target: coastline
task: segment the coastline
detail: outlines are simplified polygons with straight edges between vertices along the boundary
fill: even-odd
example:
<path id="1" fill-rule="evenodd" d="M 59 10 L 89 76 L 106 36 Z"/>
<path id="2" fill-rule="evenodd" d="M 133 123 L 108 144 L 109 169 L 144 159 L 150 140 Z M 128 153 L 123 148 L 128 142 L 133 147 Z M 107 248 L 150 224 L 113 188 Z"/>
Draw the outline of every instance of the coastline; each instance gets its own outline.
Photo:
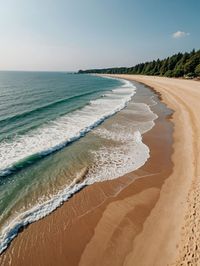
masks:
<path id="1" fill-rule="evenodd" d="M 157 116 L 151 111 L 149 106 L 156 104 L 152 98 L 147 96 L 146 103 L 135 103 L 131 99 L 131 95 L 135 94 L 134 99 L 138 99 L 135 93 L 135 86 L 130 82 L 125 80 L 119 81 L 115 79 L 120 86 L 118 91 L 118 87 L 114 87 L 112 94 L 117 94 L 111 102 L 106 99 L 106 95 L 112 98 L 110 94 L 105 94 L 103 99 L 99 99 L 98 110 L 103 104 L 104 108 L 101 113 L 105 114 L 105 110 L 109 106 L 110 114 L 109 119 L 104 119 L 102 124 L 91 130 L 86 127 L 87 134 L 59 152 L 44 159 L 39 164 L 35 164 L 26 170 L 22 171 L 29 180 L 39 177 L 43 180 L 45 176 L 52 178 L 57 178 L 57 182 L 52 182 L 51 187 L 56 189 L 53 192 L 48 186 L 48 178 L 43 183 L 43 189 L 38 188 L 38 194 L 34 197 L 29 193 L 31 201 L 35 197 L 35 204 L 32 209 L 29 205 L 26 211 L 12 208 L 12 210 L 9 223 L 1 224 L 0 249 L 0 253 L 5 250 L 14 237 L 16 237 L 20 231 L 28 225 L 45 217 L 66 201 L 70 197 L 82 188 L 95 182 L 114 179 L 137 169 L 145 163 L 149 156 L 149 149 L 142 141 L 141 134 L 151 129 Z M 61 183 L 63 179 L 64 186 L 56 193 L 57 183 Z M 99 123 L 94 114 L 88 116 L 91 120 L 95 119 Z M 26 208 L 26 201 L 21 200 L 21 205 Z M 45 199 L 39 202 L 40 195 Z M 70 170 L 68 166 L 63 166 L 66 164 L 74 168 Z M 46 187 L 48 197 L 45 201 Z M 106 80 L 106 78 L 97 78 L 100 80 Z M 63 168 L 64 173 L 58 174 L 58 170 L 61 173 Z M 117 100 L 117 109 L 112 107 L 116 105 Z M 66 126 L 62 129 L 65 133 Z M 124 96 L 126 96 L 126 102 L 124 102 Z M 36 171 L 32 173 L 35 167 Z M 123 87 L 123 93 L 122 91 L 121 86 Z M 113 111 L 116 114 L 112 115 Z M 6 211 L 1 214 L 6 214 Z M 145 87 L 138 84 L 141 87 Z"/>
<path id="2" fill-rule="evenodd" d="M 199 250 L 199 242 L 200 236 L 199 227 L 200 223 L 199 219 L 200 215 L 200 210 L 197 203 L 200 201 L 199 184 L 200 169 L 199 164 L 200 159 L 199 155 L 200 145 L 199 141 L 200 133 L 200 124 L 199 117 L 200 109 L 198 101 L 200 94 L 200 82 L 192 80 L 181 80 L 179 79 L 144 76 L 118 75 L 118 77 L 137 81 L 154 89 L 161 95 L 161 99 L 172 109 L 175 111 L 172 120 L 174 124 L 173 143 L 174 153 L 173 151 L 172 160 L 174 165 L 172 174 L 168 178 L 163 187 L 159 202 L 153 210 L 152 215 L 159 213 L 159 220 L 155 225 L 153 219 L 150 219 L 147 228 L 150 227 L 152 235 L 151 240 L 151 244 L 155 240 L 159 245 L 156 247 L 163 247 L 158 251 L 154 248 L 147 247 L 148 243 L 147 239 L 140 236 L 140 241 L 145 240 L 140 248 L 150 251 L 149 258 L 149 265 L 199 265 L 200 261 Z M 134 258 L 134 251 L 128 259 Z M 160 234 L 159 236 L 156 234 L 157 230 Z M 142 251 L 136 249 L 135 252 Z M 154 254 L 154 263 L 152 258 Z M 148 259 L 146 254 L 145 259 Z"/>
<path id="3" fill-rule="evenodd" d="M 167 118 L 167 114 L 160 114 L 155 126 L 143 136 L 144 143 L 149 146 L 151 153 L 150 158 L 144 166 L 133 172 L 115 180 L 96 183 L 87 187 L 75 195 L 59 209 L 43 219 L 31 225 L 18 236 L 0 258 L 1 265 L 5 265 L 9 262 L 13 265 L 48 265 L 64 265 L 67 263 L 70 265 L 103 265 L 121 265 L 126 261 L 128 266 L 128 255 L 132 254 L 133 244 L 141 234 L 146 223 L 154 207 L 159 200 L 160 189 L 172 170 L 171 156 L 172 152 L 172 124 Z M 139 255 L 130 261 L 135 263 L 142 262 Z M 118 191 L 120 186 L 124 188 L 115 196 L 115 190 Z M 135 181 L 131 182 L 129 181 L 137 177 Z M 105 258 L 102 263 L 102 256 Z M 161 152 L 165 150 L 165 155 Z M 99 245 L 103 247 L 99 250 Z M 127 186 L 123 185 L 127 182 Z"/>

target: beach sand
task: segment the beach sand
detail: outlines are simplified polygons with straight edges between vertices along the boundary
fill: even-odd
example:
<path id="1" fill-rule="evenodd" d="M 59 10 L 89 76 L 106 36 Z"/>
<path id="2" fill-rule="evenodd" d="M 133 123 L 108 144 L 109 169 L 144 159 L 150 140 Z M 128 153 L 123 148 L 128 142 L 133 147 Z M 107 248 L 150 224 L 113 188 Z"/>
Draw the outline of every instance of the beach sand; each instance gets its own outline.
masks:
<path id="1" fill-rule="evenodd" d="M 167 117 L 166 112 L 162 112 L 162 105 L 153 106 L 159 117 L 155 122 L 155 127 L 144 135 L 143 142 L 149 146 L 151 153 L 150 159 L 140 169 L 115 180 L 94 184 L 85 188 L 75 195 L 60 208 L 45 218 L 31 225 L 21 233 L 17 237 L 0 257 L 0 265 L 40 265 L 44 266 L 57 265 L 81 265 L 86 266 L 91 265 L 143 265 L 147 266 L 156 265 L 199 265 L 199 249 L 198 242 L 200 238 L 199 229 L 200 210 L 198 203 L 200 199 L 198 182 L 199 170 L 199 148 L 200 120 L 198 116 L 200 112 L 200 82 L 165 78 L 138 76 L 120 75 L 119 77 L 138 81 L 150 86 L 160 93 L 163 101 L 175 111 L 172 118 Z M 119 187 L 124 187 L 119 193 L 115 194 L 115 191 L 119 191 Z"/>
<path id="2" fill-rule="evenodd" d="M 144 260 L 148 259 L 146 252 L 147 249 L 149 256 L 149 265 L 200 265 L 200 208 L 198 204 L 200 200 L 200 159 L 199 155 L 200 147 L 200 106 L 199 102 L 200 96 L 200 82 L 191 80 L 176 79 L 168 78 L 141 76 L 123 76 L 122 74 L 121 78 L 125 77 L 131 80 L 135 80 L 145 84 L 153 88 L 160 93 L 163 100 L 167 105 L 175 111 L 172 119 L 174 124 L 173 146 L 174 150 L 172 160 L 174 165 L 172 174 L 169 177 L 162 188 L 159 200 L 154 209 L 142 234 L 138 238 L 142 245 L 132 251 L 127 259 L 128 265 L 131 265 L 131 263 L 138 252 L 144 252 L 145 256 Z M 151 237 L 144 237 L 148 234 L 149 228 L 151 233 Z M 159 213 L 159 220 L 155 222 L 155 218 Z M 157 247 L 152 247 L 152 243 L 157 243 Z M 142 260 L 140 265 L 145 265 Z M 147 230 L 145 235 L 145 229 Z"/>

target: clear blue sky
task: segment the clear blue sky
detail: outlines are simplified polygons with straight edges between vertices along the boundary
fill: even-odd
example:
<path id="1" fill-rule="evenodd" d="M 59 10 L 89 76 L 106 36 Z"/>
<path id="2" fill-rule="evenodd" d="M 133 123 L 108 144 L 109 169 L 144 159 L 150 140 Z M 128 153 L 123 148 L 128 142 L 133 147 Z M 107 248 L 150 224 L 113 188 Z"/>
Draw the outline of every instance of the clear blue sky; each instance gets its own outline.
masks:
<path id="1" fill-rule="evenodd" d="M 89 68 L 97 68 L 115 66 L 131 66 L 137 63 L 152 59 L 163 58 L 179 51 L 189 51 L 193 48 L 200 49 L 200 0 L 101 0 L 8 0 L 1 1 L 0 14 L 0 70 L 35 70 L 66 71 Z"/>

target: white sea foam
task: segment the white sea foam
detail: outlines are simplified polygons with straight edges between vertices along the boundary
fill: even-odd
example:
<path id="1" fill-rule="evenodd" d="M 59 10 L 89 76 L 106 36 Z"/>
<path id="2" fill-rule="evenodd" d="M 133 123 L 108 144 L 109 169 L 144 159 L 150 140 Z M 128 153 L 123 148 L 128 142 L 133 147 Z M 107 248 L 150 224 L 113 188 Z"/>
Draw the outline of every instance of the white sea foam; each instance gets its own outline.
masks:
<path id="1" fill-rule="evenodd" d="M 147 146 L 142 143 L 142 139 L 141 135 L 138 130 L 132 137 L 128 136 L 125 139 L 125 136 L 120 139 L 127 143 L 127 145 L 122 144 L 121 146 L 109 148 L 104 147 L 94 154 L 95 158 L 94 163 L 86 175 L 85 179 L 80 183 L 71 182 L 73 183 L 55 195 L 54 194 L 50 200 L 43 202 L 38 200 L 39 203 L 30 209 L 18 215 L 10 222 L 2 228 L 0 236 L 0 253 L 5 250 L 12 239 L 17 235 L 20 228 L 25 226 L 46 216 L 61 205 L 75 193 L 85 186 L 88 185 L 106 180 L 110 180 L 118 177 L 135 170 L 140 167 L 145 163 L 149 156 L 149 150 Z"/>
<path id="2" fill-rule="evenodd" d="M 48 215 L 49 214 L 61 205 L 70 197 L 79 190 L 86 185 L 85 182 L 84 182 L 77 184 L 73 184 L 73 185 L 66 188 L 62 191 L 56 195 L 52 195 L 52 199 L 36 205 L 30 209 L 17 215 L 12 221 L 7 224 L 1 229 L 0 238 L 0 254 L 6 249 L 8 245 L 12 240 L 18 233 L 19 229 Z"/>
<path id="3" fill-rule="evenodd" d="M 104 127 L 93 130 L 93 133 L 98 135 L 103 138 L 117 142 L 119 143 L 114 146 L 109 147 L 103 146 L 100 150 L 93 152 L 95 158 L 95 162 L 93 166 L 89 169 L 87 176 L 89 183 L 99 182 L 105 180 L 110 180 L 135 170 L 141 167 L 146 161 L 149 157 L 149 149 L 142 141 L 142 134 L 150 130 L 154 125 L 154 121 L 158 116 L 154 113 L 153 113 L 147 104 L 139 103 L 133 103 L 133 102 L 129 104 L 129 108 L 123 111 L 124 114 L 130 112 L 132 119 L 133 117 L 132 123 L 128 123 L 127 125 L 123 125 L 116 123 L 111 126 L 112 130 L 108 130 Z M 143 117 L 142 121 L 134 121 L 135 115 L 137 113 L 138 117 Z M 136 109 L 139 113 L 135 111 Z"/>
<path id="4" fill-rule="evenodd" d="M 94 130 L 93 133 L 98 135 L 104 138 L 119 142 L 113 146 L 108 147 L 104 146 L 97 151 L 93 152 L 94 159 L 93 163 L 89 168 L 84 180 L 78 183 L 72 182 L 72 184 L 60 191 L 50 199 L 46 201 L 38 200 L 39 203 L 30 209 L 19 214 L 5 225 L 1 230 L 0 237 L 0 253 L 5 250 L 10 241 L 16 236 L 20 228 L 40 219 L 46 216 L 58 207 L 72 195 L 86 185 L 102 181 L 116 178 L 139 168 L 145 163 L 149 156 L 149 149 L 142 141 L 142 133 L 152 128 L 156 117 L 147 105 L 142 107 L 144 113 L 149 111 L 150 116 L 144 124 L 139 126 L 137 131 L 131 127 L 129 130 L 121 125 L 115 124 L 114 130 L 108 130 L 104 128 Z M 86 107 L 67 116 L 63 117 L 52 123 L 25 136 L 25 140 L 21 138 L 17 138 L 14 143 L 4 143 L 8 153 L 12 153 L 7 155 L 0 143 L 1 163 L 6 159 L 6 163 L 0 169 L 4 169 L 21 159 L 30 155 L 30 154 L 43 152 L 47 153 L 65 144 L 66 142 L 79 137 L 107 117 L 124 108 L 127 103 L 135 93 L 135 88 L 129 81 L 124 86 L 126 92 L 122 93 L 123 89 L 117 89 L 107 95 L 103 98 L 91 102 L 91 105 Z M 120 93 L 120 98 L 114 97 Z"/>
<path id="5" fill-rule="evenodd" d="M 76 140 L 108 117 L 124 108 L 127 103 L 135 93 L 135 86 L 130 82 L 126 81 L 123 88 L 118 88 L 107 94 L 102 98 L 90 102 L 90 104 L 79 110 L 73 112 L 43 126 L 24 135 L 18 136 L 11 140 L 5 140 L 0 143 L 0 174 L 5 172 L 19 161 L 24 160 L 28 157 L 37 154 L 46 155 L 64 146 L 69 142 Z M 115 97 L 119 95 L 121 97 Z"/>
<path id="6" fill-rule="evenodd" d="M 95 162 L 93 166 L 89 168 L 87 176 L 87 184 L 91 184 L 95 182 L 101 182 L 105 180 L 111 180 L 133 171 L 137 169 L 143 165 L 149 157 L 149 149 L 142 141 L 141 132 L 137 131 L 133 134 L 121 135 L 120 141 L 123 141 L 122 144 L 115 147 L 103 147 L 95 153 L 94 151 Z"/>

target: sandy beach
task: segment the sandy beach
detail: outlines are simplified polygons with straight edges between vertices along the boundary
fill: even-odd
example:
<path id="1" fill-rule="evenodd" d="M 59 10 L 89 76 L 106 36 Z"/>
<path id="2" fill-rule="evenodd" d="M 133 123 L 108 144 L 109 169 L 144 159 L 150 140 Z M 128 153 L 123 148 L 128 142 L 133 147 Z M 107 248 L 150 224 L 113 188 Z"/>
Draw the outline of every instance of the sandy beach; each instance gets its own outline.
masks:
<path id="1" fill-rule="evenodd" d="M 200 109 L 199 103 L 200 93 L 200 83 L 197 81 L 156 77 L 138 76 L 123 76 L 122 74 L 121 78 L 127 78 L 131 80 L 136 80 L 145 84 L 153 88 L 160 93 L 163 100 L 167 105 L 175 111 L 172 120 L 174 124 L 173 146 L 174 150 L 172 160 L 174 165 L 172 174 L 169 177 L 162 188 L 159 201 L 152 212 L 152 217 L 148 220 L 149 224 L 143 229 L 144 235 L 141 234 L 138 240 L 142 242 L 141 246 L 130 254 L 127 261 L 131 262 L 131 260 L 135 257 L 137 252 L 144 252 L 148 251 L 149 257 L 149 265 L 200 265 L 199 250 L 199 241 L 200 237 L 199 224 L 200 210 L 198 204 L 200 198 L 199 191 L 200 189 L 199 184 L 200 166 L 199 168 L 200 156 L 199 158 L 200 145 L 199 141 L 200 135 L 200 121 L 199 117 Z M 145 228 L 148 234 L 149 227 L 151 230 L 151 236 L 148 238 L 145 237 Z M 159 214 L 159 220 L 155 222 L 155 216 Z M 143 260 L 147 260 L 147 255 L 145 255 Z M 139 265 L 146 265 L 142 261 Z M 151 244 L 156 242 L 156 246 Z"/>
<path id="2" fill-rule="evenodd" d="M 13 241 L 9 247 L 0 257 L 0 265 L 13 265 L 17 266 L 34 265 L 67 265 L 71 266 L 80 265 L 84 266 L 95 265 L 134 265 L 138 266 L 189 265 L 199 265 L 200 261 L 198 244 L 200 237 L 200 210 L 198 203 L 200 199 L 199 184 L 200 168 L 199 164 L 200 110 L 199 100 L 200 96 L 200 82 L 187 80 L 145 76 L 118 75 L 118 77 L 143 83 L 152 88 L 161 95 L 161 100 L 174 112 L 172 117 L 162 103 L 151 108 L 158 116 L 154 128 L 145 134 L 143 140 L 151 150 L 150 157 L 144 166 L 137 170 L 115 180 L 96 183 L 85 188 L 75 195 L 60 208 L 45 218 L 29 226 Z M 114 191 L 119 191 L 119 187 L 124 187 L 118 194 Z"/>

